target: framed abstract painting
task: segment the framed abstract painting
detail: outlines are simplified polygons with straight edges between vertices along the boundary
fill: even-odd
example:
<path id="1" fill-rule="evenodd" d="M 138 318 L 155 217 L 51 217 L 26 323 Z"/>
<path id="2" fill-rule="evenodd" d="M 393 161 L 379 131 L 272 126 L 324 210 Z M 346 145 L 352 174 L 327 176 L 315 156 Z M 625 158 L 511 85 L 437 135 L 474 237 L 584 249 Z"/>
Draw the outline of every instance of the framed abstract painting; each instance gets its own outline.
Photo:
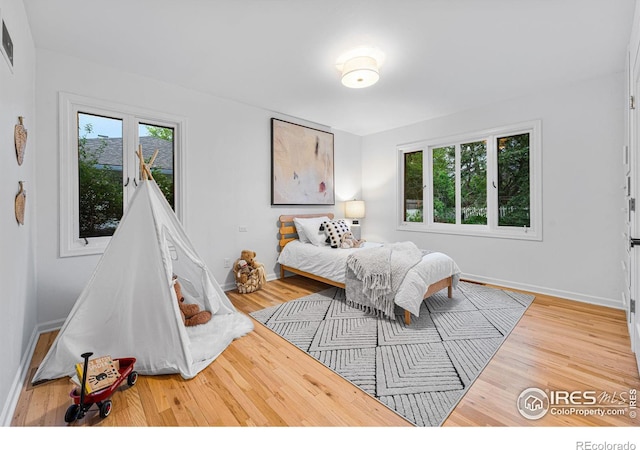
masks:
<path id="1" fill-rule="evenodd" d="M 334 168 L 334 137 L 333 133 L 315 129 L 273 118 L 271 122 L 272 176 L 272 188 L 271 205 L 335 205 Z"/>

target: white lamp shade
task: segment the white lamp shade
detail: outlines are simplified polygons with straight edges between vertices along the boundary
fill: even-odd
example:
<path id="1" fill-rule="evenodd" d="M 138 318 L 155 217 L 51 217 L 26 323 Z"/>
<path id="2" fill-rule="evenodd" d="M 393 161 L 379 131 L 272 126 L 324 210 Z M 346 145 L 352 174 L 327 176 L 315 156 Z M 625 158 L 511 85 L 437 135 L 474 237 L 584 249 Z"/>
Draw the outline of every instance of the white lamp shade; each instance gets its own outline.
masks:
<path id="1" fill-rule="evenodd" d="M 365 205 L 364 201 L 352 200 L 354 201 L 347 201 L 345 204 L 345 217 L 353 219 L 359 219 L 365 217 Z"/>
<path id="2" fill-rule="evenodd" d="M 362 88 L 370 86 L 376 83 L 379 79 L 378 66 L 377 62 L 373 57 L 367 56 L 359 56 L 348 60 L 344 63 L 342 71 L 342 84 L 351 88 Z"/>

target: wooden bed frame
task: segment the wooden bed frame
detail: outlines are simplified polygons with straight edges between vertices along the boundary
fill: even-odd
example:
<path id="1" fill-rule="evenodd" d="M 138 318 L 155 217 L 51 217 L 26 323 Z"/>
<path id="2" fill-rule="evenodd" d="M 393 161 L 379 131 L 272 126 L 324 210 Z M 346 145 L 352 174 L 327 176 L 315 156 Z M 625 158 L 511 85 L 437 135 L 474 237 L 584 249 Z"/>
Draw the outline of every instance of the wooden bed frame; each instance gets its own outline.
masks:
<path id="1" fill-rule="evenodd" d="M 293 220 L 295 218 L 313 218 L 326 216 L 333 220 L 334 215 L 331 213 L 322 213 L 318 214 L 281 215 L 279 218 L 279 242 L 280 252 L 290 242 L 298 238 L 297 232 Z M 346 284 L 341 283 L 310 273 L 297 269 L 282 265 L 280 265 L 280 278 L 285 278 L 285 272 L 289 272 L 344 289 Z M 423 298 L 426 298 L 447 287 L 447 294 L 450 299 L 452 296 L 452 277 L 447 277 L 429 286 Z M 405 309 L 404 314 L 404 321 L 408 326 L 411 322 L 411 313 Z"/>

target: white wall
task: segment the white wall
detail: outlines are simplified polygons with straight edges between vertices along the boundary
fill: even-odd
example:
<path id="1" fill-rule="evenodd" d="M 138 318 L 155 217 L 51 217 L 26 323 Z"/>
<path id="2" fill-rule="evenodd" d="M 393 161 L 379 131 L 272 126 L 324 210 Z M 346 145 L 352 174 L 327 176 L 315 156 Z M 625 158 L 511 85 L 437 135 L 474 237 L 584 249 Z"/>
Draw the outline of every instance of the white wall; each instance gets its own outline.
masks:
<path id="1" fill-rule="evenodd" d="M 270 202 L 271 151 L 270 142 L 270 117 L 276 117 L 318 128 L 322 126 L 138 76 L 125 73 L 46 51 L 38 50 L 36 89 L 39 127 L 38 170 L 38 243 L 38 276 L 39 298 L 38 323 L 52 322 L 56 325 L 65 318 L 98 262 L 99 256 L 58 258 L 58 93 L 64 91 L 187 118 L 185 227 L 190 238 L 220 284 L 227 288 L 234 288 L 231 269 L 222 267 L 224 259 L 236 260 L 244 248 L 257 251 L 257 260 L 265 265 L 269 274 L 273 277 L 277 255 L 277 223 L 279 215 L 294 212 L 334 211 L 339 216 L 343 214 L 343 201 L 360 195 L 361 177 L 361 137 L 335 130 L 335 167 L 337 199 L 335 207 L 271 207 Z M 247 227 L 249 232 L 238 232 L 239 225 Z"/>
<path id="2" fill-rule="evenodd" d="M 36 122 L 34 90 L 35 68 L 35 51 L 22 1 L 18 0 L 0 0 L 0 15 L 5 22 L 14 44 L 14 68 L 12 73 L 1 54 L 0 56 L 0 152 L 0 281 L 3 288 L 0 298 L 0 362 L 0 403 L 1 407 L 0 426 L 8 419 L 9 405 L 18 399 L 8 397 L 20 379 L 21 362 L 33 340 L 36 323 L 36 283 L 35 260 L 36 200 Z M 14 148 L 14 125 L 18 123 L 18 116 L 22 116 L 29 134 L 23 165 L 18 165 Z M 26 181 L 27 199 L 24 227 L 18 224 L 14 212 L 14 199 L 21 180 Z"/>
<path id="3" fill-rule="evenodd" d="M 365 137 L 363 141 L 363 195 L 367 205 L 367 216 L 363 223 L 363 236 L 370 240 L 413 240 L 421 246 L 450 254 L 457 262 L 466 277 L 559 296 L 621 308 L 622 277 L 621 264 L 623 247 L 621 239 L 623 198 L 622 158 L 624 105 L 624 78 L 622 73 L 550 91 Z M 453 135 L 526 121 L 542 119 L 542 168 L 543 242 L 400 231 L 396 230 L 396 202 L 397 144 Z"/>

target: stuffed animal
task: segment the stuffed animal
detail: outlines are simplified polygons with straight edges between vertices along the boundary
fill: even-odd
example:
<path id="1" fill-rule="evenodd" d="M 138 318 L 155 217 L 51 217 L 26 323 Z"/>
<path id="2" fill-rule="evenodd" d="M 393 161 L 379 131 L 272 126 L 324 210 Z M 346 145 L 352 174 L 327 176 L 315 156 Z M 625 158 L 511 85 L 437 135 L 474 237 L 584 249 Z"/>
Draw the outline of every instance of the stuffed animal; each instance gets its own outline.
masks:
<path id="1" fill-rule="evenodd" d="M 341 240 L 340 248 L 346 249 L 351 248 L 359 248 L 364 244 L 365 240 L 357 240 L 349 230 L 342 235 Z"/>
<path id="2" fill-rule="evenodd" d="M 259 263 L 255 258 L 256 256 L 256 252 L 249 250 L 243 250 L 241 253 L 241 258 L 245 260 L 250 268 L 252 273 L 255 271 L 257 272 L 258 283 L 258 287 L 261 287 L 266 281 L 266 273 L 263 264 Z"/>
<path id="3" fill-rule="evenodd" d="M 242 250 L 241 253 L 240 258 L 235 261 L 233 268 L 236 284 L 240 293 L 251 293 L 261 288 L 266 282 L 266 273 L 263 265 L 255 260 L 256 252 L 249 250 Z"/>
<path id="4" fill-rule="evenodd" d="M 183 295 L 181 291 L 181 285 L 174 275 L 174 288 L 178 301 L 180 312 L 185 326 L 194 326 L 208 323 L 212 316 L 210 311 L 201 311 L 199 305 L 186 303 Z"/>
<path id="5" fill-rule="evenodd" d="M 262 265 L 255 260 L 256 254 L 256 252 L 249 250 L 243 250 L 241 251 L 240 260 L 246 261 L 250 268 L 255 269 L 260 265 Z"/>
<path id="6" fill-rule="evenodd" d="M 254 270 L 259 268 L 263 268 L 262 264 L 255 260 L 256 252 L 249 250 L 242 250 L 241 253 L 240 258 L 235 261 L 233 268 L 237 279 L 238 277 L 238 273 L 243 269 L 246 264 L 250 270 L 250 272 Z"/>
<path id="7" fill-rule="evenodd" d="M 249 276 L 252 270 L 248 263 L 243 259 L 238 259 L 234 265 L 234 270 L 236 281 L 242 284 L 246 284 Z"/>

